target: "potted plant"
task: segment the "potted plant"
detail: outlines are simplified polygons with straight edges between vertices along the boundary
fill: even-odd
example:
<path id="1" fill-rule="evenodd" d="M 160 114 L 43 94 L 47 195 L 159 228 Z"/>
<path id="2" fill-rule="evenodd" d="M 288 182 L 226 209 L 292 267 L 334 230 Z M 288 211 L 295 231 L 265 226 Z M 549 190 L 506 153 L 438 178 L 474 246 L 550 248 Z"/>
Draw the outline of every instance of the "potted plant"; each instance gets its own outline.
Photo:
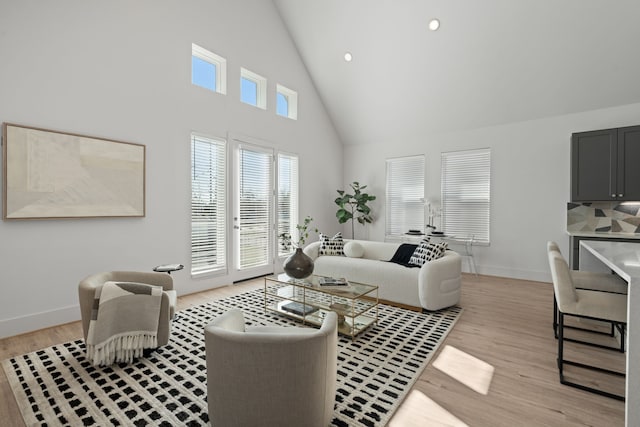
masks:
<path id="1" fill-rule="evenodd" d="M 355 181 L 350 185 L 353 191 L 353 194 L 346 193 L 344 190 L 337 190 L 339 197 L 335 198 L 335 202 L 339 207 L 336 214 L 339 223 L 344 224 L 351 219 L 352 238 L 355 238 L 354 229 L 354 218 L 361 224 L 372 223 L 373 219 L 371 215 L 371 210 L 367 203 L 376 199 L 376 196 L 370 195 L 362 191 L 367 187 L 366 185 L 360 186 L 359 182 Z"/>
<path id="2" fill-rule="evenodd" d="M 285 250 L 289 250 L 292 246 L 296 250 L 283 262 L 283 269 L 288 276 L 299 279 L 305 278 L 312 274 L 314 266 L 313 260 L 304 253 L 302 249 L 309 235 L 309 228 L 313 218 L 307 215 L 302 224 L 297 224 L 296 227 L 298 234 L 298 238 L 294 241 L 290 233 L 286 232 L 279 234 L 280 243 Z M 319 231 L 315 228 L 315 232 Z"/>
<path id="3" fill-rule="evenodd" d="M 314 218 L 308 216 L 304 219 L 303 224 L 297 224 L 296 228 L 298 232 L 298 239 L 294 241 L 290 233 L 284 232 L 279 235 L 281 245 L 285 250 L 289 250 L 292 246 L 297 249 L 303 247 L 306 241 L 309 236 L 309 227 Z M 316 228 L 314 232 L 319 232 Z"/>

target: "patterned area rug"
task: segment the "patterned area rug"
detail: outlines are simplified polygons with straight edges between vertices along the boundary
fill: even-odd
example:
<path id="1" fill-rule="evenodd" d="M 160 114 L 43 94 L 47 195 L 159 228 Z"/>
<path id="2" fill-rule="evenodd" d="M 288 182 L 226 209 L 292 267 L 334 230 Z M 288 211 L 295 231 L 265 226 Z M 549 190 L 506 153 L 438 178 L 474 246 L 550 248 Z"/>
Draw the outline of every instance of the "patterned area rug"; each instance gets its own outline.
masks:
<path id="1" fill-rule="evenodd" d="M 255 325 L 273 324 L 299 326 L 296 322 L 271 312 L 264 313 L 263 291 L 257 290 L 180 311 L 173 325 L 170 343 L 149 356 L 131 364 L 114 365 L 106 368 L 94 368 L 85 358 L 84 342 L 80 340 L 57 345 L 1 362 L 27 425 L 115 426 L 208 426 L 206 395 L 206 370 L 203 328 L 215 317 L 233 307 L 242 309 L 248 323 Z M 334 426 L 385 426 L 460 315 L 463 310 L 456 307 L 438 312 L 423 314 L 381 304 L 378 324 L 371 327 L 353 341 L 346 337 L 339 337 L 338 380 Z"/>

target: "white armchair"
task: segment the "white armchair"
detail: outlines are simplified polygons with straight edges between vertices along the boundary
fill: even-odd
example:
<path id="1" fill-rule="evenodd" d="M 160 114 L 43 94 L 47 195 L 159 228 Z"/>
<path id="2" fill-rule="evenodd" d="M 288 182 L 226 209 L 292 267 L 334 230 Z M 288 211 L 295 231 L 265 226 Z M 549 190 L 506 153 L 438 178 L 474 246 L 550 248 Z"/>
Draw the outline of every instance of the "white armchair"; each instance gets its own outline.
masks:
<path id="1" fill-rule="evenodd" d="M 233 309 L 213 320 L 204 330 L 205 336 L 209 418 L 213 426 L 291 426 L 326 427 L 331 421 L 335 403 L 337 364 L 337 314 L 332 312 L 328 313 L 320 329 L 300 327 L 258 326 L 246 326 L 241 310 Z"/>
<path id="2" fill-rule="evenodd" d="M 78 287 L 79 300 L 84 338 L 86 342 L 93 308 L 96 289 L 108 281 L 131 282 L 145 283 L 145 284 L 161 286 L 164 290 L 162 300 L 157 334 L 158 346 L 165 346 L 169 341 L 171 326 L 171 322 L 174 316 L 177 300 L 177 295 L 173 288 L 173 279 L 169 274 L 154 272 L 118 271 L 110 271 L 93 274 L 81 280 Z"/>

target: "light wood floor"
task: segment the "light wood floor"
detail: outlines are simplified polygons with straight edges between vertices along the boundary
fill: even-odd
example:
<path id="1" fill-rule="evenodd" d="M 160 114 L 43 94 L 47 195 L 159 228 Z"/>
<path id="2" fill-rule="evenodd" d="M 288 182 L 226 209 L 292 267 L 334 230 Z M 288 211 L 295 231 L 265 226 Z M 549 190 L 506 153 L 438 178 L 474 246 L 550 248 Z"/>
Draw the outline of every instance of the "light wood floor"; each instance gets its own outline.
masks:
<path id="1" fill-rule="evenodd" d="M 469 426 L 603 426 L 612 427 L 624 425 L 624 403 L 585 392 L 559 384 L 556 362 L 556 344 L 551 326 L 552 314 L 552 289 L 551 284 L 484 276 L 464 275 L 461 305 L 464 309 L 462 316 L 444 342 L 488 363 L 496 368 L 488 394 L 482 395 L 446 375 L 429 364 L 414 387 L 412 397 L 421 396 L 429 399 Z M 0 360 L 82 337 L 80 322 L 70 324 L 0 340 Z M 262 279 L 250 281 L 178 298 L 180 309 L 261 287 Z M 4 373 L 0 369 L 0 425 L 24 426 L 22 419 Z M 404 408 L 402 420 L 395 419 L 394 425 L 411 426 L 445 425 L 426 421 L 434 411 L 422 404 L 423 400 L 408 399 Z M 591 349 L 584 350 L 575 344 L 569 344 L 575 351 L 569 350 L 569 356 L 588 357 L 591 363 L 606 363 L 609 367 L 624 370 L 624 359 L 621 354 Z M 624 382 L 606 384 L 614 391 L 621 392 Z"/>

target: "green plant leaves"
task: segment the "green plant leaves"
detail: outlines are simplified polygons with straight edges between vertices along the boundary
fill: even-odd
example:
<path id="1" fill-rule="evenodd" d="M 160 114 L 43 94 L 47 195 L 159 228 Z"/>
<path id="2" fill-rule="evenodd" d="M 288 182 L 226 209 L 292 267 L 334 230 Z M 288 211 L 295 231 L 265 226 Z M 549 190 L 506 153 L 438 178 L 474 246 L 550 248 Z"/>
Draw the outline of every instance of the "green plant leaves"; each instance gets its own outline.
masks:
<path id="1" fill-rule="evenodd" d="M 362 225 L 373 222 L 373 218 L 371 215 L 371 210 L 367 203 L 376 199 L 377 197 L 361 191 L 367 187 L 366 185 L 360 186 L 359 182 L 355 181 L 349 186 L 353 189 L 353 194 L 346 193 L 345 190 L 336 190 L 340 196 L 333 200 L 339 208 L 335 215 L 339 223 L 343 224 L 350 220 L 356 219 Z M 352 221 L 352 238 L 354 233 Z"/>

